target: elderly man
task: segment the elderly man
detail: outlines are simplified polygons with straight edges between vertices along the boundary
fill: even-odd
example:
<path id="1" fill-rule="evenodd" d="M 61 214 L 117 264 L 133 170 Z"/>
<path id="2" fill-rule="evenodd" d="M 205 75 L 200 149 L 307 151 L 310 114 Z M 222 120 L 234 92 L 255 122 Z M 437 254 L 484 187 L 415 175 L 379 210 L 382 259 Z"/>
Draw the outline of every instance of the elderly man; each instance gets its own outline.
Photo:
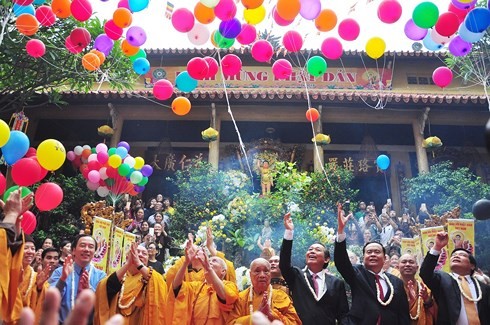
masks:
<path id="1" fill-rule="evenodd" d="M 279 267 L 283 276 L 292 292 L 292 296 L 294 305 L 303 324 L 318 324 L 318 320 L 321 319 L 323 324 L 347 324 L 348 305 L 345 286 L 343 281 L 327 273 L 326 269 L 330 260 L 330 253 L 321 243 L 315 243 L 310 246 L 305 254 L 306 264 L 306 268 L 302 269 L 291 265 L 291 256 L 292 252 L 294 224 L 288 212 L 284 217 L 285 232 L 281 250 Z"/>
<path id="2" fill-rule="evenodd" d="M 439 232 L 436 236 L 434 245 L 427 254 L 422 264 L 420 271 L 420 275 L 423 280 L 431 290 L 438 304 L 437 324 L 445 324 L 458 325 L 462 324 L 477 325 L 490 324 L 490 287 L 478 281 L 473 275 L 477 265 L 476 260 L 470 252 L 462 248 L 458 248 L 453 251 L 450 257 L 450 265 L 451 273 L 447 273 L 442 271 L 434 271 L 437 265 L 439 255 L 448 242 L 448 234 L 445 232 Z"/>
<path id="3" fill-rule="evenodd" d="M 232 282 L 224 280 L 227 270 L 227 266 L 224 260 L 216 256 L 208 258 L 204 251 L 201 249 L 196 252 L 193 248 L 192 242 L 188 240 L 185 251 L 185 259 L 184 263 L 177 273 L 173 281 L 173 294 L 169 294 L 169 303 L 168 308 L 173 309 L 173 313 L 172 322 L 167 322 L 178 325 L 185 324 L 205 325 L 224 325 L 228 319 L 228 315 L 238 297 L 238 290 L 236 284 Z M 183 280 L 187 269 L 193 259 L 199 259 L 202 266 L 203 266 L 205 279 L 202 281 L 194 281 L 188 282 Z"/>
<path id="4" fill-rule="evenodd" d="M 96 292 L 96 298 L 94 324 L 105 324 L 113 315 L 120 314 L 125 318 L 125 324 L 152 325 L 166 324 L 166 309 L 167 287 L 162 275 L 154 271 L 151 267 L 147 267 L 148 259 L 148 250 L 143 246 L 132 243 L 126 262 L 122 267 L 100 282 Z"/>
<path id="5" fill-rule="evenodd" d="M 268 261 L 262 258 L 258 258 L 253 260 L 250 266 L 250 273 L 252 285 L 248 288 L 240 293 L 239 297 L 233 309 L 230 314 L 228 324 L 251 324 L 251 318 L 254 311 L 261 311 L 270 321 L 279 320 L 286 325 L 297 325 L 302 323 L 288 295 L 281 290 L 273 289 L 270 283 L 271 279 L 270 269 L 270 265 Z"/>
<path id="6" fill-rule="evenodd" d="M 338 205 L 338 232 L 334 254 L 336 267 L 345 280 L 350 285 L 352 292 L 352 305 L 349 314 L 350 324 L 376 325 L 407 325 L 410 323 L 408 302 L 402 281 L 397 277 L 382 271 L 385 260 L 385 248 L 378 242 L 371 242 L 366 244 L 363 248 L 363 265 L 352 265 L 347 254 L 344 229 L 348 219 L 345 215 L 341 205 Z"/>
<path id="7" fill-rule="evenodd" d="M 408 299 L 410 311 L 411 325 L 430 325 L 435 324 L 436 309 L 435 304 L 431 296 L 430 291 L 422 281 L 416 279 L 415 276 L 419 268 L 416 258 L 410 254 L 404 254 L 399 259 L 399 266 L 400 276 L 403 282 Z"/>

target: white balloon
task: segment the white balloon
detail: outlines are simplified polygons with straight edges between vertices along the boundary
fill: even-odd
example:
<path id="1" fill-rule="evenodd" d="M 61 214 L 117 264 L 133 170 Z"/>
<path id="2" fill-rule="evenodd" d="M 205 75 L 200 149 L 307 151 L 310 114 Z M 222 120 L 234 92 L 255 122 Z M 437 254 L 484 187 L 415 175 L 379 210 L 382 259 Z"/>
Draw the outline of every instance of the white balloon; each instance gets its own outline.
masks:
<path id="1" fill-rule="evenodd" d="M 82 154 L 83 150 L 82 146 L 78 145 L 73 149 L 75 150 L 73 150 L 76 155 L 79 156 Z"/>
<path id="2" fill-rule="evenodd" d="M 124 160 L 124 164 L 125 163 L 129 165 L 129 167 L 133 168 L 135 164 L 135 158 L 131 156 L 128 155 Z"/>
<path id="3" fill-rule="evenodd" d="M 212 8 L 213 8 L 218 4 L 220 0 L 200 0 L 201 4 L 202 4 L 207 7 Z"/>
<path id="4" fill-rule="evenodd" d="M 97 194 L 102 197 L 106 197 L 109 193 L 109 189 L 108 188 L 104 186 L 99 186 L 101 187 L 97 188 Z"/>
<path id="5" fill-rule="evenodd" d="M 91 154 L 90 154 L 88 158 L 88 162 L 94 161 L 98 161 L 97 154 L 93 153 Z"/>
<path id="6" fill-rule="evenodd" d="M 208 41 L 210 37 L 210 33 L 206 25 L 201 24 L 199 23 L 195 23 L 194 27 L 187 34 L 189 41 L 194 45 L 198 46 L 203 45 Z"/>
<path id="7" fill-rule="evenodd" d="M 107 172 L 107 168 L 106 167 L 102 167 L 102 169 L 101 167 L 99 171 L 100 177 L 103 181 L 104 180 L 108 178 Z"/>
<path id="8" fill-rule="evenodd" d="M 91 150 L 91 146 L 89 145 L 84 145 L 83 148 L 83 150 L 87 150 L 85 149 Z"/>
<path id="9" fill-rule="evenodd" d="M 477 42 L 482 39 L 485 33 L 485 31 L 480 33 L 474 33 L 469 31 L 466 27 L 464 23 L 461 23 L 458 31 L 460 38 L 467 42 L 473 43 Z"/>
<path id="10" fill-rule="evenodd" d="M 448 36 L 443 36 L 438 33 L 435 28 L 430 31 L 430 36 L 433 41 L 438 44 L 445 45 L 449 43 L 450 41 L 454 36 L 446 37 Z"/>

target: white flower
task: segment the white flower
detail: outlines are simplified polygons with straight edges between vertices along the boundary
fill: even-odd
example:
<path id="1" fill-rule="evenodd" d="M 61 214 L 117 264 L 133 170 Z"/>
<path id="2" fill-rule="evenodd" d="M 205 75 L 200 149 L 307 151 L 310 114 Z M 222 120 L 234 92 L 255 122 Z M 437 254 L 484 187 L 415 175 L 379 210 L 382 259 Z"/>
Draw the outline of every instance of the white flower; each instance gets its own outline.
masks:
<path id="1" fill-rule="evenodd" d="M 288 205 L 288 210 L 291 212 L 300 212 L 301 210 L 297 204 L 293 202 L 289 202 Z"/>

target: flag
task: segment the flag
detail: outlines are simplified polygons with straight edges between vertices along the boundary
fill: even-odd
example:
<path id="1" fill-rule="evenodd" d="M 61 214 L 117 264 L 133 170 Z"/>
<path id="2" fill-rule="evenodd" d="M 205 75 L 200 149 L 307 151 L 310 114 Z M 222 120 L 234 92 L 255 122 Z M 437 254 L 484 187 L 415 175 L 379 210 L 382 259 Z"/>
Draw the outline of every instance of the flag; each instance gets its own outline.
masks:
<path id="1" fill-rule="evenodd" d="M 174 8 L 174 4 L 169 1 L 167 1 L 165 16 L 167 19 L 171 19 Z"/>

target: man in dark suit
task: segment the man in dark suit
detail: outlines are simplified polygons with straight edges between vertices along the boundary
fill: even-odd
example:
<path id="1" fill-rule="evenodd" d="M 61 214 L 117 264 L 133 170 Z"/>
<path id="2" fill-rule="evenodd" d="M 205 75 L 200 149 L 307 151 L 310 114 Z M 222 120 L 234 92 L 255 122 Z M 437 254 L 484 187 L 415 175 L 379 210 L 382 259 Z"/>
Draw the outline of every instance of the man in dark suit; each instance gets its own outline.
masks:
<path id="1" fill-rule="evenodd" d="M 434 271 L 441 251 L 448 244 L 448 234 L 445 232 L 440 232 L 436 235 L 435 244 L 427 254 L 422 264 L 420 271 L 420 276 L 426 284 L 431 290 L 438 304 L 438 311 L 437 324 L 444 325 L 458 325 L 462 324 L 477 325 L 483 325 L 490 324 L 490 287 L 479 281 L 472 276 L 477 266 L 476 260 L 470 252 L 462 248 L 456 248 L 452 253 L 450 259 L 450 265 L 451 273 L 447 273 L 442 271 Z"/>
<path id="2" fill-rule="evenodd" d="M 352 305 L 348 315 L 351 324 L 374 325 L 409 325 L 410 321 L 409 314 L 408 302 L 402 281 L 395 276 L 386 273 L 382 270 L 385 259 L 385 248 L 378 242 L 369 242 L 364 245 L 363 250 L 363 265 L 352 265 L 347 254 L 344 227 L 351 216 L 346 216 L 340 204 L 338 210 L 338 233 L 334 253 L 335 264 L 338 270 L 346 282 L 350 285 L 352 292 Z"/>
<path id="3" fill-rule="evenodd" d="M 289 212 L 284 217 L 285 233 L 280 254 L 279 266 L 282 274 L 292 292 L 293 304 L 301 320 L 304 325 L 327 324 L 348 324 L 347 316 L 348 310 L 348 305 L 344 282 L 336 277 L 328 274 L 325 270 L 330 259 L 329 251 L 321 244 L 317 243 L 311 245 L 306 253 L 306 262 L 307 266 L 303 269 L 298 268 L 291 265 L 291 259 L 294 225 Z"/>

